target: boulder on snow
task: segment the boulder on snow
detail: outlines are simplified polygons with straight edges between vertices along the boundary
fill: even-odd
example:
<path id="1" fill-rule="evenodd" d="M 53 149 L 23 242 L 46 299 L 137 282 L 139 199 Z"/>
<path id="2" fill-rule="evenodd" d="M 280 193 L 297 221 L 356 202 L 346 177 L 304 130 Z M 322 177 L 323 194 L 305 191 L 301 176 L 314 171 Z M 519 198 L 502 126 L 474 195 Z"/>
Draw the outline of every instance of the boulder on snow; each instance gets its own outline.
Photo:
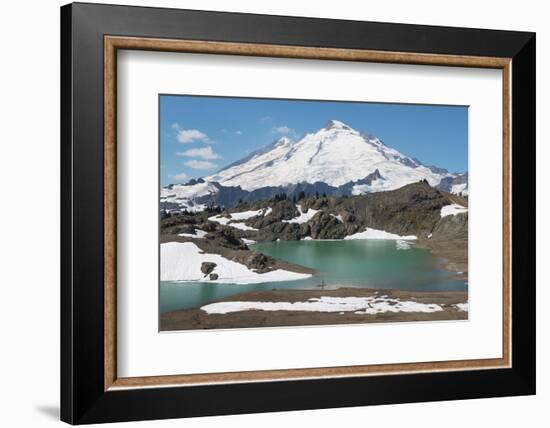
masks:
<path id="1" fill-rule="evenodd" d="M 201 267 L 201 272 L 206 275 L 205 276 L 211 273 L 217 265 L 216 263 L 212 262 L 202 262 Z"/>

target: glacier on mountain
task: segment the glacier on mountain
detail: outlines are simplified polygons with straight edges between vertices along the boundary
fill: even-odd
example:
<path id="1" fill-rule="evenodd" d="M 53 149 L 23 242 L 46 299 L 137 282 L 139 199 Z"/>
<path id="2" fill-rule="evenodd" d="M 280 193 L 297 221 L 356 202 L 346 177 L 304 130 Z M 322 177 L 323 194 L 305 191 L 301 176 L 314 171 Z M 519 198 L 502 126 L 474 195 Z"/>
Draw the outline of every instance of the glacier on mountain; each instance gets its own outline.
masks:
<path id="1" fill-rule="evenodd" d="M 302 182 L 311 183 L 320 182 L 337 187 L 363 178 L 377 169 L 383 178 L 375 180 L 371 183 L 354 186 L 353 194 L 396 189 L 407 184 L 425 179 L 433 186 L 438 185 L 442 178 L 451 175 L 444 170 L 436 171 L 386 145 L 377 137 L 362 133 L 339 121 L 331 120 L 326 126 L 316 132 L 307 134 L 296 142 L 284 137 L 272 144 L 269 150 L 263 149 L 250 155 L 245 161 L 235 163 L 206 178 L 206 180 L 218 182 L 224 186 L 239 186 L 243 189 L 250 191 L 269 186 L 286 186 Z"/>
<path id="2" fill-rule="evenodd" d="M 409 157 L 386 145 L 377 136 L 357 131 L 339 120 L 331 120 L 322 128 L 295 141 L 285 136 L 237 161 L 209 176 L 183 184 L 175 184 L 162 188 L 160 194 L 161 208 L 168 210 L 202 211 L 208 206 L 233 206 L 239 201 L 252 201 L 271 198 L 284 192 L 289 198 L 303 192 L 307 194 L 325 194 L 331 196 L 358 195 L 373 192 L 393 190 L 414 182 L 425 180 L 431 185 L 441 190 L 467 196 L 468 188 L 468 174 L 453 174 L 442 168 L 425 165 L 417 159 Z"/>

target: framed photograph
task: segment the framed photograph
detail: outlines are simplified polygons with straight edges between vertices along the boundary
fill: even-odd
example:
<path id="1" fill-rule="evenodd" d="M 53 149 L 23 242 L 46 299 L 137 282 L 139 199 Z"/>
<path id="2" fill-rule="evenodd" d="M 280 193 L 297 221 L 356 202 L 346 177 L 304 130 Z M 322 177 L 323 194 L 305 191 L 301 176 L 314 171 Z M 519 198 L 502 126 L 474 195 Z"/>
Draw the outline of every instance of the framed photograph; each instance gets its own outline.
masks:
<path id="1" fill-rule="evenodd" d="M 76 4 L 61 7 L 62 151 L 61 415 L 64 421 L 75 424 L 535 394 L 535 37 L 534 33 L 87 4 Z"/>

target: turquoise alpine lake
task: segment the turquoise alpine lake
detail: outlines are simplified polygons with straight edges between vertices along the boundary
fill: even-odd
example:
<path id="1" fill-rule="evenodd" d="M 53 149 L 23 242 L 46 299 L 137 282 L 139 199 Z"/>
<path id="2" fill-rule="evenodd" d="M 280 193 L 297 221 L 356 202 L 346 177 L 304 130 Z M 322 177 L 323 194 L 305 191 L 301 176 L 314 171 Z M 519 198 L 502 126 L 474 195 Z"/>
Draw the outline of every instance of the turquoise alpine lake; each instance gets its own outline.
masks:
<path id="1" fill-rule="evenodd" d="M 250 246 L 251 250 L 296 264 L 315 269 L 318 273 L 306 279 L 291 281 L 271 282 L 256 284 L 220 284 L 209 282 L 182 282 L 160 281 L 160 311 L 165 312 L 180 309 L 196 308 L 242 292 L 257 291 L 266 291 L 274 289 L 315 289 L 321 286 L 328 288 L 351 287 L 393 289 L 415 291 L 467 291 L 467 285 L 463 280 L 457 280 L 454 273 L 442 269 L 441 259 L 436 258 L 427 251 L 412 244 L 406 245 L 399 241 L 381 240 L 357 240 L 303 241 L 284 241 L 257 243 Z"/>

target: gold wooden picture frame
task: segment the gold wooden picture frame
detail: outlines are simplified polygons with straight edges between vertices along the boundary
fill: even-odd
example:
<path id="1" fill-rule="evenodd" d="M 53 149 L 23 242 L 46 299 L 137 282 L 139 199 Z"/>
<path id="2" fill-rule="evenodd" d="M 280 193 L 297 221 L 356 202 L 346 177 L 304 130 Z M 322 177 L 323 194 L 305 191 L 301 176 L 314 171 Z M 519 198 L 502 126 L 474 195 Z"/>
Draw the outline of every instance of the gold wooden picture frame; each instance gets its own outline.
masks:
<path id="1" fill-rule="evenodd" d="M 510 101 L 511 58 L 441 55 L 342 49 L 237 43 L 106 36 L 104 40 L 105 52 L 104 70 L 105 76 L 105 178 L 105 261 L 105 391 L 114 388 L 130 388 L 260 381 L 271 380 L 286 380 L 312 378 L 418 373 L 456 370 L 491 369 L 510 367 L 511 361 L 511 236 L 510 229 L 511 207 L 510 194 L 511 190 L 510 135 L 511 114 Z M 503 120 L 503 230 L 503 320 L 502 324 L 503 341 L 502 358 L 416 363 L 369 365 L 222 373 L 119 378 L 116 374 L 116 170 L 116 73 L 117 53 L 118 49 L 208 54 L 213 55 L 242 55 L 268 57 L 404 64 L 491 68 L 502 70 Z"/>

